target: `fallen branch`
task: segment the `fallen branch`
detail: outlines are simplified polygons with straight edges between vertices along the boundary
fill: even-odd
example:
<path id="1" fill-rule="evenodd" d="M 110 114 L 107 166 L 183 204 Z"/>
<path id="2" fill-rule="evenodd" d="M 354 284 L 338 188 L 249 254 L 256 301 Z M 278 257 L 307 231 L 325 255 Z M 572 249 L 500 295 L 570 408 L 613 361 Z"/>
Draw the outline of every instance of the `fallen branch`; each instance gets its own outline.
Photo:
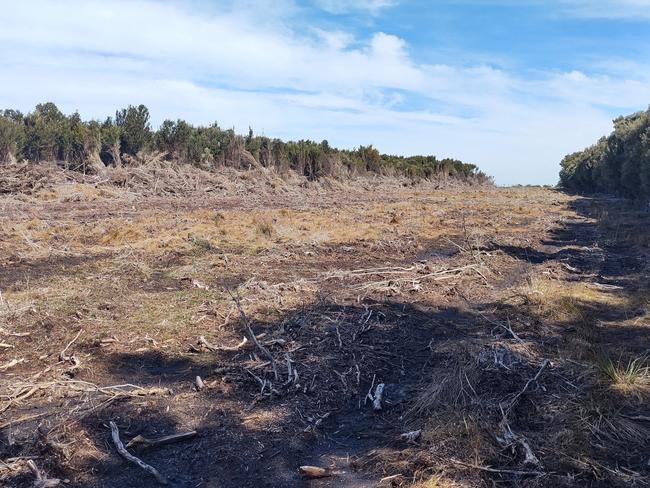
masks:
<path id="1" fill-rule="evenodd" d="M 34 475 L 36 479 L 34 483 L 34 487 L 41 488 L 45 488 L 56 487 L 60 485 L 61 481 L 55 478 L 48 478 L 43 475 L 33 460 L 27 460 L 27 465 L 30 470 Z"/>
<path id="2" fill-rule="evenodd" d="M 225 351 L 226 352 L 237 352 L 244 348 L 248 345 L 248 340 L 245 336 L 240 343 L 234 346 L 216 346 L 208 342 L 204 336 L 200 336 L 198 339 L 199 344 L 203 345 L 209 350 L 213 352 Z"/>
<path id="3" fill-rule="evenodd" d="M 80 329 L 78 333 L 76 335 L 66 346 L 60 353 L 59 356 L 59 360 L 65 362 L 69 361 L 76 362 L 76 360 L 73 353 L 71 356 L 66 356 L 66 352 L 76 341 L 80 336 L 84 329 Z"/>
<path id="4" fill-rule="evenodd" d="M 299 472 L 303 475 L 310 478 L 320 478 L 329 477 L 335 474 L 331 470 L 319 467 L 313 466 L 299 466 Z"/>
<path id="5" fill-rule="evenodd" d="M 494 473 L 514 474 L 515 475 L 524 476 L 528 475 L 533 476 L 541 476 L 547 474 L 540 471 L 528 471 L 516 470 L 502 469 L 492 468 L 488 466 L 482 466 L 474 464 L 465 463 L 458 460 L 452 458 L 451 462 L 455 464 L 483 471 Z"/>
<path id="6" fill-rule="evenodd" d="M 7 336 L 16 337 L 25 337 L 31 335 L 31 333 L 29 332 L 17 333 L 19 332 L 11 332 L 7 330 L 4 328 L 0 327 L 0 334 Z"/>
<path id="7" fill-rule="evenodd" d="M 154 439 L 150 439 L 140 435 L 136 436 L 127 443 L 126 448 L 135 446 L 142 447 L 154 447 L 177 442 L 193 438 L 197 435 L 197 431 L 191 431 L 187 432 L 174 434 Z"/>
<path id="8" fill-rule="evenodd" d="M 521 391 L 515 395 L 508 405 L 505 411 L 506 416 L 512 408 L 516 405 L 522 395 L 526 392 L 528 388 L 532 383 L 536 382 L 541 375 L 545 369 L 550 363 L 550 360 L 546 359 L 545 358 L 540 368 L 534 377 L 528 380 Z"/>
<path id="9" fill-rule="evenodd" d="M 477 311 L 480 316 L 485 320 L 491 324 L 501 328 L 507 332 L 518 342 L 523 343 L 524 341 L 513 331 L 509 318 L 507 326 L 502 323 L 495 320 L 491 319 L 481 312 Z"/>
<path id="10" fill-rule="evenodd" d="M 389 484 L 391 484 L 390 482 L 399 478 L 401 478 L 404 476 L 400 473 L 398 474 L 392 475 L 384 477 L 379 480 L 379 485 L 381 486 Z"/>
<path id="11" fill-rule="evenodd" d="M 385 383 L 381 383 L 377 385 L 373 398 L 373 410 L 377 411 L 382 410 L 382 404 L 381 404 L 385 387 Z"/>
<path id="12" fill-rule="evenodd" d="M 405 441 L 408 443 L 414 443 L 420 438 L 422 431 L 423 430 L 418 430 L 409 432 L 400 435 L 400 439 Z"/>
<path id="13" fill-rule="evenodd" d="M 0 370 L 6 370 L 12 367 L 22 363 L 26 361 L 25 360 L 24 357 L 20 359 L 14 359 L 0 366 Z"/>
<path id="14" fill-rule="evenodd" d="M 497 439 L 500 443 L 506 446 L 511 446 L 514 444 L 519 444 L 522 448 L 524 452 L 524 464 L 533 465 L 541 468 L 541 463 L 538 457 L 534 453 L 529 443 L 524 437 L 517 434 L 512 430 L 508 422 L 505 414 L 502 409 L 502 419 L 499 425 L 504 432 L 503 437 Z"/>
<path id="15" fill-rule="evenodd" d="M 155 477 L 158 482 L 164 485 L 168 485 L 169 484 L 168 480 L 155 469 L 127 451 L 119 437 L 119 430 L 115 422 L 111 421 L 110 422 L 111 433 L 113 442 L 118 452 L 123 458 L 139 467 Z"/>
<path id="16" fill-rule="evenodd" d="M 242 320 L 246 328 L 250 338 L 262 353 L 264 355 L 268 358 L 271 363 L 272 368 L 274 373 L 274 377 L 277 382 L 279 379 L 279 374 L 277 368 L 276 362 L 272 354 L 260 343 L 252 330 L 249 320 L 242 308 L 239 299 L 232 292 L 228 287 L 226 289 L 228 293 L 234 301 L 239 312 Z"/>
<path id="17" fill-rule="evenodd" d="M 502 404 L 499 405 L 502 415 L 502 419 L 499 424 L 503 432 L 503 436 L 496 439 L 502 444 L 508 447 L 516 444 L 520 445 L 524 453 L 524 464 L 534 465 L 541 468 L 541 463 L 539 459 L 534 453 L 530 445 L 524 436 L 516 434 L 511 428 L 508 422 L 508 415 L 511 409 L 514 407 L 521 397 L 527 390 L 529 386 L 539 378 L 545 369 L 550 364 L 550 360 L 545 359 L 534 377 L 528 380 L 521 391 L 516 394 L 508 404 L 508 406 L 504 409 Z"/>

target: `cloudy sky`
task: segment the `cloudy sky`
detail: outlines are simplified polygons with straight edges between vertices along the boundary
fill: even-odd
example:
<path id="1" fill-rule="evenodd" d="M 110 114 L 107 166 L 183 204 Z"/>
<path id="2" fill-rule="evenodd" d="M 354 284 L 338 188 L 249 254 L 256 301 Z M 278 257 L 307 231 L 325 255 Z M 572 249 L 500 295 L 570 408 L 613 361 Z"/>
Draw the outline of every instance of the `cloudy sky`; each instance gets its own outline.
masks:
<path id="1" fill-rule="evenodd" d="M 24 0 L 4 3 L 0 15 L 0 106 L 30 111 L 37 102 L 53 101 L 65 112 L 79 110 L 84 118 L 102 118 L 129 104 L 147 104 L 155 126 L 167 118 L 183 118 L 196 124 L 218 123 L 245 132 L 250 127 L 270 137 L 324 139 L 341 148 L 371 143 L 384 153 L 450 156 L 477 164 L 501 183 L 556 183 L 559 159 L 566 153 L 583 148 L 611 130 L 612 117 L 647 108 L 650 103 L 650 0 L 205 0 Z"/>

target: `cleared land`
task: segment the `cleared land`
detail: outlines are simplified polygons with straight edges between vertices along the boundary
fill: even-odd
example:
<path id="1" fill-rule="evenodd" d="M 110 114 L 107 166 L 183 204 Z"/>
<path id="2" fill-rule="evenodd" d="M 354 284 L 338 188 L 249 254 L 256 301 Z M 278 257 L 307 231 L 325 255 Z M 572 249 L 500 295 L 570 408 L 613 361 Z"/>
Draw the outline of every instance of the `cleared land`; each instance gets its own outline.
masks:
<path id="1" fill-rule="evenodd" d="M 128 449 L 160 472 L 172 485 L 192 487 L 395 486 L 439 487 L 510 486 L 645 486 L 650 475 L 649 267 L 650 217 L 619 200 L 575 197 L 542 188 L 440 188 L 370 179 L 352 188 L 332 181 L 298 187 L 244 173 L 202 186 L 200 175 L 125 174 L 94 182 L 61 172 L 32 168 L 4 174 L 0 203 L 0 486 L 34 486 L 35 476 L 27 464 L 32 460 L 44 478 L 63 480 L 62 486 L 159 486 L 155 478 L 117 455 L 108 422 L 115 421 L 124 443 L 139 435 L 150 439 L 195 430 L 196 436 L 160 446 L 133 446 Z M 302 464 L 327 468 L 333 476 L 310 480 L 297 471 Z M 372 407 L 378 384 L 385 385 L 380 411 Z"/>

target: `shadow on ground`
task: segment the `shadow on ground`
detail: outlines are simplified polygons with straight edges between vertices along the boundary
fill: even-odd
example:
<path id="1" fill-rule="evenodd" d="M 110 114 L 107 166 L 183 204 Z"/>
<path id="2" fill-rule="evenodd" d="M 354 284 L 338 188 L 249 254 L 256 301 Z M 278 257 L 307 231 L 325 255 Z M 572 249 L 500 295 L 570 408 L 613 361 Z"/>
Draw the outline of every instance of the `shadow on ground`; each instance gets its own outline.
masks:
<path id="1" fill-rule="evenodd" d="M 396 475 L 393 486 L 439 473 L 475 486 L 599 487 L 643 485 L 650 475 L 647 398 L 607 387 L 597 361 L 604 357 L 633 358 L 650 350 L 646 309 L 637 301 L 640 292 L 647 291 L 647 261 L 641 251 L 609 233 L 598 218 L 612 201 L 582 198 L 574 202 L 576 217 L 566 219 L 530 247 L 494 244 L 485 250 L 504 253 L 527 266 L 516 282 L 521 285 L 530 276 L 554 266 L 564 270 L 567 281 L 594 285 L 615 297 L 620 305 L 574 300 L 571 317 L 558 319 L 526 300 L 463 301 L 460 289 L 457 306 L 440 308 L 399 298 L 366 299 L 359 303 L 337 303 L 334 297 L 294 311 L 276 322 L 256 322 L 251 325 L 256 334 L 266 333 L 265 340 L 278 365 L 278 380 L 260 350 L 174 354 L 151 352 L 106 354 L 103 360 L 115 381 L 167 388 L 171 394 L 119 402 L 80 421 L 79 435 L 87 436 L 96 451 L 108 454 L 99 459 L 61 464 L 48 457 L 47 472 L 74 480 L 67 486 L 130 487 L 158 486 L 153 478 L 114 455 L 107 426 L 110 419 L 118 422 L 125 440 L 137 435 L 156 437 L 184 430 L 198 430 L 196 439 L 137 453 L 178 487 L 374 487 L 382 476 Z M 532 466 L 518 441 L 504 441 L 501 409 L 516 399 L 508 418 L 510 430 L 526 441 L 539 461 Z M 306 463 L 336 470 L 336 477 L 307 481 L 296 469 Z M 387 385 L 382 409 L 374 412 L 366 397 L 380 383 Z M 423 431 L 416 445 L 400 439 L 400 434 L 415 429 Z M 537 381 L 529 383 L 546 359 L 552 362 Z M 196 392 L 192 384 L 198 374 L 209 386 Z M 30 486 L 31 480 L 15 478 L 7 486 Z M 288 361 L 299 374 L 288 380 Z"/>

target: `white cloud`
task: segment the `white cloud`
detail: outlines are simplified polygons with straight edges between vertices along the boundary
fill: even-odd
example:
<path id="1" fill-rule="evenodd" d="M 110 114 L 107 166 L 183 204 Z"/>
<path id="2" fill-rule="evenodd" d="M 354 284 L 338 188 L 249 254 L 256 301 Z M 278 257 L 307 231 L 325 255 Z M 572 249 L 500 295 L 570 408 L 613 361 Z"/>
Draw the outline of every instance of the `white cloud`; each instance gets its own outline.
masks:
<path id="1" fill-rule="evenodd" d="M 209 123 L 216 120 L 223 126 L 245 131 L 249 125 L 273 137 L 328 139 L 332 144 L 349 147 L 371 143 L 383 151 L 404 154 L 427 153 L 456 157 L 477 163 L 501 183 L 529 182 L 554 183 L 561 156 L 590 143 L 610 129 L 611 112 L 644 108 L 650 97 L 650 70 L 640 64 L 611 76 L 597 76 L 579 72 L 537 73 L 533 78 L 487 66 L 424 65 L 413 61 L 405 40 L 380 31 L 360 40 L 348 32 L 296 27 L 296 17 L 290 2 L 265 25 L 262 2 L 257 0 L 257 9 L 231 7 L 218 11 L 190 11 L 178 4 L 117 0 L 69 0 L 63 3 L 34 0 L 27 2 L 13 2 L 0 11 L 0 41 L 4 44 L 0 54 L 0 106 L 30 110 L 38 102 L 51 99 L 68 112 L 78 108 L 83 116 L 101 118 L 130 103 L 146 103 L 158 123 L 163 118 L 184 118 L 195 123 Z"/>

